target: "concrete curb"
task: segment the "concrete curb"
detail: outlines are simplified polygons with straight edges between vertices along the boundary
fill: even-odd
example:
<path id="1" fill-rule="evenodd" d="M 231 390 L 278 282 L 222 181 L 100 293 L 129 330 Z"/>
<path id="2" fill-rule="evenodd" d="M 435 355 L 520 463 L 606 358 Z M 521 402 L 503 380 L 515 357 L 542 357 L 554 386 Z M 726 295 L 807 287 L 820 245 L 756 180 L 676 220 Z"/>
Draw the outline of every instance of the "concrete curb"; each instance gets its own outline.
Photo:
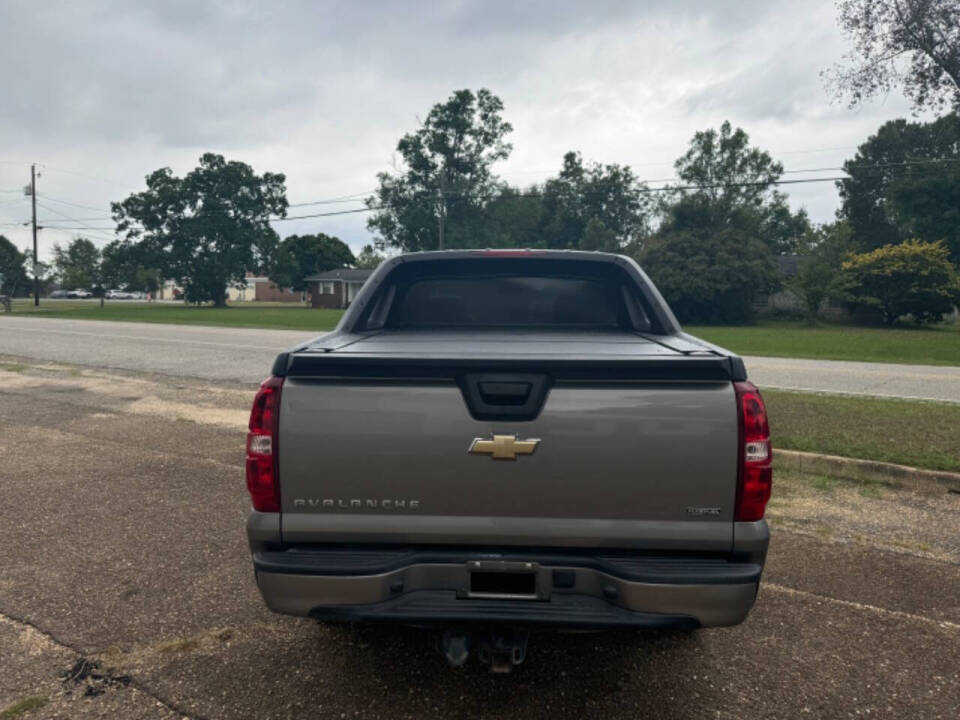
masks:
<path id="1" fill-rule="evenodd" d="M 859 481 L 879 481 L 889 486 L 927 494 L 941 494 L 952 491 L 960 493 L 960 474 L 948 472 L 927 470 L 889 463 L 798 451 L 774 449 L 774 464 L 779 468 L 807 474 L 818 474 Z"/>

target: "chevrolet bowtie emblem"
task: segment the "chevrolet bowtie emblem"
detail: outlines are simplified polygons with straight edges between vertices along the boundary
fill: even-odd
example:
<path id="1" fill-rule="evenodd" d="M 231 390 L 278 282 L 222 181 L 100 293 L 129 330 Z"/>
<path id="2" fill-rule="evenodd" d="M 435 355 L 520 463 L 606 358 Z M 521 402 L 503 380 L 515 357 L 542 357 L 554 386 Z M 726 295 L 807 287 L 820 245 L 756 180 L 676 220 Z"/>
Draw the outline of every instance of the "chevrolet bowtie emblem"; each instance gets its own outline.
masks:
<path id="1" fill-rule="evenodd" d="M 516 460 L 518 455 L 528 455 L 533 454 L 540 442 L 540 439 L 518 440 L 516 435 L 500 435 L 494 434 L 491 439 L 475 438 L 470 445 L 469 452 L 473 454 L 486 454 L 491 455 L 493 459 L 510 460 Z"/>

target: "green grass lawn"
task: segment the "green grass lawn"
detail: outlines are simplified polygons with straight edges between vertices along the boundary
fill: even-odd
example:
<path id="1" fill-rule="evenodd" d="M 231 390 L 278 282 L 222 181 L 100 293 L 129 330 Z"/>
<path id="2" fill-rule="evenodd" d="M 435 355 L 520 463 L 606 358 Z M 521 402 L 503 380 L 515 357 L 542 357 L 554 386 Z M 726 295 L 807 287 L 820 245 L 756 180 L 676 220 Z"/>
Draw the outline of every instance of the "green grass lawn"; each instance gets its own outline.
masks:
<path id="1" fill-rule="evenodd" d="M 338 310 L 314 309 L 299 304 L 239 302 L 226 308 L 216 308 L 209 306 L 193 306 L 180 303 L 121 301 L 109 301 L 101 308 L 98 301 L 76 300 L 51 300 L 41 298 L 40 307 L 35 309 L 31 300 L 14 300 L 13 314 L 46 317 L 97 320 L 183 324 L 299 330 L 320 332 L 333 329 L 344 311 Z"/>
<path id="2" fill-rule="evenodd" d="M 751 355 L 944 365 L 960 365 L 960 325 L 941 325 L 924 329 L 899 328 L 890 329 L 828 324 L 812 327 L 800 322 L 768 322 L 757 325 L 740 327 L 714 326 L 689 326 L 684 330 L 743 355 Z M 343 313 L 338 310 L 315 310 L 298 304 L 274 303 L 237 303 L 227 308 L 189 306 L 181 303 L 110 301 L 101 309 L 97 301 L 41 299 L 40 309 L 35 309 L 31 301 L 18 299 L 13 302 L 14 313 L 49 317 L 144 322 L 323 331 L 332 330 Z"/>
<path id="3" fill-rule="evenodd" d="M 930 469 L 960 472 L 960 405 L 943 403 L 874 398 L 824 395 L 767 389 L 762 392 L 768 411 L 774 447 L 897 463 Z"/>
<path id="4" fill-rule="evenodd" d="M 891 329 L 826 324 L 813 327 L 797 322 L 768 322 L 757 325 L 740 327 L 692 326 L 684 328 L 687 332 L 743 355 L 752 355 L 938 365 L 960 365 L 960 326 L 946 324 L 924 329 L 899 328 Z"/>

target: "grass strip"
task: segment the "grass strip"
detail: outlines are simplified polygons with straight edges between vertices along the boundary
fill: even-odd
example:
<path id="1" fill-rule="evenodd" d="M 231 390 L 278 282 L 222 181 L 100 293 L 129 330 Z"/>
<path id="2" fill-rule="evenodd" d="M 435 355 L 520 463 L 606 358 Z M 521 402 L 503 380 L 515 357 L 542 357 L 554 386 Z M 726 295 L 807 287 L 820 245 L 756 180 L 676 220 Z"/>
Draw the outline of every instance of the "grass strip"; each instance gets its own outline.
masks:
<path id="1" fill-rule="evenodd" d="M 925 328 L 881 328 L 826 324 L 813 327 L 798 322 L 769 322 L 751 326 L 736 327 L 720 326 L 685 326 L 685 331 L 740 354 L 749 355 L 915 364 L 946 365 L 960 365 L 960 324 L 943 324 Z"/>
<path id="2" fill-rule="evenodd" d="M 13 314 L 34 317 L 70 318 L 75 319 L 237 327 L 299 330 L 323 332 L 334 328 L 343 314 L 343 310 L 315 309 L 298 304 L 238 303 L 225 308 L 215 308 L 211 306 L 194 306 L 181 303 L 121 301 L 109 301 L 101 308 L 98 301 L 41 299 L 40 308 L 35 308 L 31 301 L 18 300 L 13 303 Z"/>
<path id="3" fill-rule="evenodd" d="M 774 447 L 902 464 L 927 469 L 960 472 L 960 404 L 879 398 L 827 395 L 767 389 L 763 394 L 768 410 Z"/>

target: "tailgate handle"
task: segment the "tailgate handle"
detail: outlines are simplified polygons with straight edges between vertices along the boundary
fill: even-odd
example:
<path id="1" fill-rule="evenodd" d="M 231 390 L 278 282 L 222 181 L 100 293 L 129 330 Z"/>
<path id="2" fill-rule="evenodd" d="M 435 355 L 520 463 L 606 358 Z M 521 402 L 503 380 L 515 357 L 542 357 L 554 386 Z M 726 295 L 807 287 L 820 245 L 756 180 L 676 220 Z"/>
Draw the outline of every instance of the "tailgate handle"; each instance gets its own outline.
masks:
<path id="1" fill-rule="evenodd" d="M 466 405 L 475 419 L 482 420 L 533 420 L 538 416 L 544 404 L 550 385 L 550 377 L 545 374 L 488 373 L 468 373 L 460 377 L 460 384 Z"/>
<path id="2" fill-rule="evenodd" d="M 486 404 L 491 405 L 510 406 L 523 405 L 529 397 L 532 385 L 528 382 L 488 382 L 478 382 L 480 395 Z"/>

